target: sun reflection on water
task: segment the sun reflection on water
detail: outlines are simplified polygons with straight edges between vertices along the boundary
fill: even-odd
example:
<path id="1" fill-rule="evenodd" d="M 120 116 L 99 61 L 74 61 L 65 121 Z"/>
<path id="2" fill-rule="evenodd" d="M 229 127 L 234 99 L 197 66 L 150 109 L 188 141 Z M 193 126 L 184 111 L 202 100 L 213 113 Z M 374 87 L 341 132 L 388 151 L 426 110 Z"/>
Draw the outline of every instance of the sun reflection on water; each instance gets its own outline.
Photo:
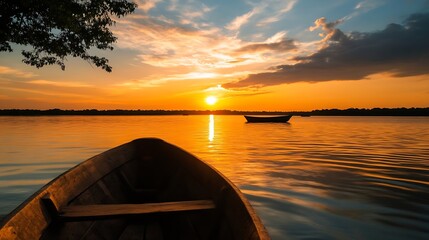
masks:
<path id="1" fill-rule="evenodd" d="M 209 134 L 208 138 L 211 143 L 214 139 L 214 115 L 212 114 L 210 115 L 209 116 Z"/>

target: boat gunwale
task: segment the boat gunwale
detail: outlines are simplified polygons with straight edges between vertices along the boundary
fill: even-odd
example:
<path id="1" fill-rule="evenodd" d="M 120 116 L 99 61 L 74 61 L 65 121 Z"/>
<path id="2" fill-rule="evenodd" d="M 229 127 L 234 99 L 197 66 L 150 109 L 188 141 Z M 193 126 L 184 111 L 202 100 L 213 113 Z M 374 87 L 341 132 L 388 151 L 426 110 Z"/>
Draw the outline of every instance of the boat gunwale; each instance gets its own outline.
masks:
<path id="1" fill-rule="evenodd" d="M 42 204 L 41 201 L 44 196 L 51 194 L 48 189 L 55 187 L 54 185 L 64 178 L 64 181 L 68 176 L 68 175 L 87 164 L 94 162 L 100 157 L 116 151 L 121 148 L 125 147 L 127 145 L 132 145 L 135 140 L 120 145 L 102 152 L 91 157 L 81 162 L 62 173 L 51 180 L 34 193 L 27 198 L 19 205 L 2 219 L 0 223 L 0 237 L 2 236 L 5 227 L 10 223 L 12 223 L 14 218 L 19 216 L 17 215 L 27 208 L 31 207 L 31 204 Z M 73 201 L 77 197 L 82 193 L 98 182 L 102 178 L 110 173 L 115 169 L 120 167 L 133 159 L 128 159 L 128 160 L 112 168 L 100 177 L 96 179 L 85 187 L 84 189 L 74 196 L 70 198 L 67 202 Z M 51 221 L 47 220 L 47 225 L 49 225 Z M 159 139 L 153 138 L 153 140 L 161 140 Z"/>

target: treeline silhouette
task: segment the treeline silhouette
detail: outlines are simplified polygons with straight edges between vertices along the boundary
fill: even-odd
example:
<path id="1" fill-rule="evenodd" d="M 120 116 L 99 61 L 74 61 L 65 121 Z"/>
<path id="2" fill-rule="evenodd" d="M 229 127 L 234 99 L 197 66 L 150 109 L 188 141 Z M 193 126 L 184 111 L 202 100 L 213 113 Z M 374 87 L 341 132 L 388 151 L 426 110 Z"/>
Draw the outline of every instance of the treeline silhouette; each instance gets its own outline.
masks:
<path id="1" fill-rule="evenodd" d="M 223 115 L 275 115 L 288 114 L 306 116 L 429 116 L 429 108 L 378 108 L 366 109 L 351 108 L 347 109 L 325 109 L 309 111 L 246 111 L 224 110 L 123 110 L 119 109 L 115 110 L 99 110 L 95 109 L 75 110 L 50 109 L 48 110 L 22 109 L 6 109 L 0 110 L 0 116 L 44 116 L 77 115 L 88 115 L 92 116 L 103 115 L 206 115 L 210 114 Z"/>
<path id="2" fill-rule="evenodd" d="M 429 108 L 378 108 L 366 109 L 350 108 L 345 110 L 335 109 L 329 109 L 315 110 L 311 111 L 311 115 L 330 116 L 429 116 Z"/>

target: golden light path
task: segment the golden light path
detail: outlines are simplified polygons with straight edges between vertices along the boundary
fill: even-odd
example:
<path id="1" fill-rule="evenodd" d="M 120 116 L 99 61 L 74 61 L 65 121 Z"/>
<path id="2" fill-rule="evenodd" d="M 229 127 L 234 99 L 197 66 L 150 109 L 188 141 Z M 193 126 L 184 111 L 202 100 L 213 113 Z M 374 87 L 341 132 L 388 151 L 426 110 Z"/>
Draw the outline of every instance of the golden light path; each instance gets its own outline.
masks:
<path id="1" fill-rule="evenodd" d="M 214 116 L 215 115 L 211 114 L 209 116 L 209 136 L 208 138 L 210 142 L 212 142 L 214 138 Z"/>

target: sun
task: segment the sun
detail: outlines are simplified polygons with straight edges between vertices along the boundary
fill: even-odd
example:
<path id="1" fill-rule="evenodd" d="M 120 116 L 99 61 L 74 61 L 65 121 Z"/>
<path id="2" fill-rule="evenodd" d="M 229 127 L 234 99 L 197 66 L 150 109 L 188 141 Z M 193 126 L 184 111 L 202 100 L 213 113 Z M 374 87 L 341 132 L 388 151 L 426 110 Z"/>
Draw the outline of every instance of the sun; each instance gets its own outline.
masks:
<path id="1" fill-rule="evenodd" d="M 213 105 L 218 101 L 217 97 L 213 96 L 208 96 L 207 98 L 206 96 L 205 102 L 209 105 Z"/>

